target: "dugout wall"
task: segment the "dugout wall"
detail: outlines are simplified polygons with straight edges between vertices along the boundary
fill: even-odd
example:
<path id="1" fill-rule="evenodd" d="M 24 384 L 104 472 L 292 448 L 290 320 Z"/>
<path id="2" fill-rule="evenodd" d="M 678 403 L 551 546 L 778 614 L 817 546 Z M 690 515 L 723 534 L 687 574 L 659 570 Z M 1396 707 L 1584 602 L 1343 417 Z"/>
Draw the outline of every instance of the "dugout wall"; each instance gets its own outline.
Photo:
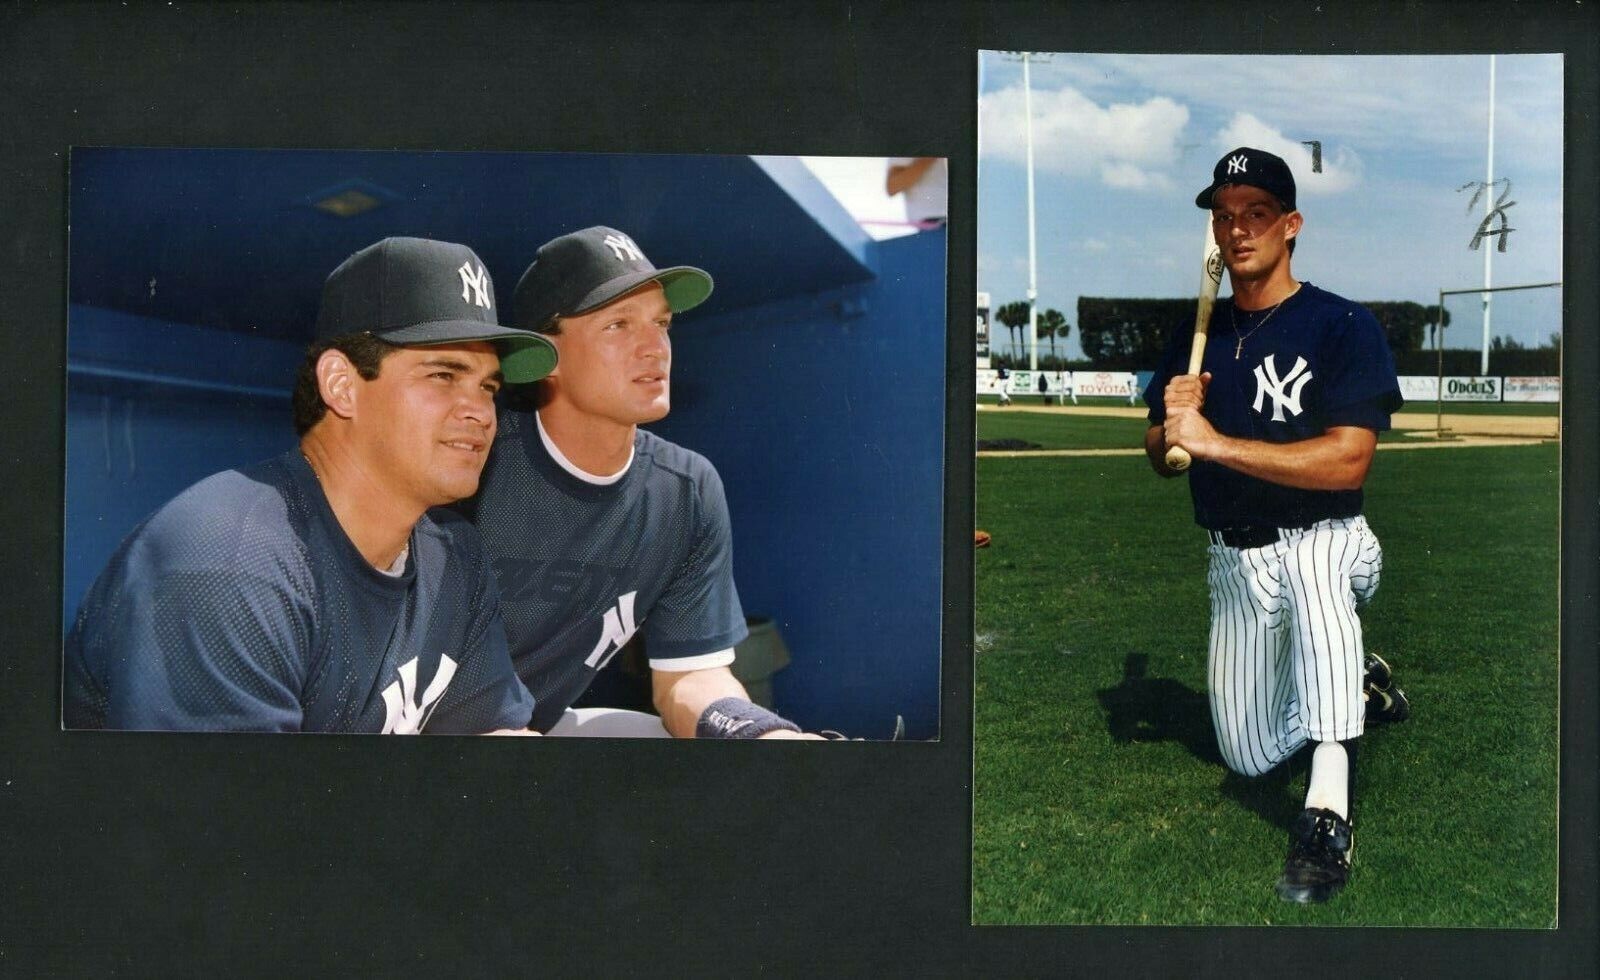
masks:
<path id="1" fill-rule="evenodd" d="M 712 272 L 717 291 L 674 328 L 673 414 L 653 429 L 710 457 L 723 477 L 733 517 L 736 577 L 747 611 L 776 618 L 794 659 L 775 679 L 776 706 L 802 724 L 885 736 L 896 712 L 905 716 L 911 738 L 937 735 L 945 294 L 943 231 L 874 244 L 796 159 L 720 156 L 121 149 L 75 149 L 71 161 L 63 613 L 67 623 L 112 551 L 137 522 L 191 483 L 211 473 L 278 454 L 293 442 L 288 393 L 313 322 L 322 280 L 346 255 L 386 235 L 417 235 L 467 243 L 486 261 L 501 310 L 539 242 L 586 224 L 609 224 L 629 231 L 657 264 L 697 264 Z M 365 209 L 338 218 L 328 203 Z"/>

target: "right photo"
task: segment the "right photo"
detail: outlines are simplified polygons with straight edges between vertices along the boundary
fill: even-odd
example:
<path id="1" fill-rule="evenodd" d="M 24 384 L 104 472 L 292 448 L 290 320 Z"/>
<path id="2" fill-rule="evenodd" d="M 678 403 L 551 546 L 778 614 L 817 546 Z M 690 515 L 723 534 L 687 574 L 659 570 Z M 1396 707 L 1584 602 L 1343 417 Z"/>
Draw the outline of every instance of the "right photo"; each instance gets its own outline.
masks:
<path id="1" fill-rule="evenodd" d="M 1209 56 L 979 51 L 976 361 L 974 786 L 971 917 L 975 924 L 1317 925 L 1550 929 L 1557 926 L 1558 706 L 1562 335 L 1563 58 L 1558 54 L 1430 56 Z"/>

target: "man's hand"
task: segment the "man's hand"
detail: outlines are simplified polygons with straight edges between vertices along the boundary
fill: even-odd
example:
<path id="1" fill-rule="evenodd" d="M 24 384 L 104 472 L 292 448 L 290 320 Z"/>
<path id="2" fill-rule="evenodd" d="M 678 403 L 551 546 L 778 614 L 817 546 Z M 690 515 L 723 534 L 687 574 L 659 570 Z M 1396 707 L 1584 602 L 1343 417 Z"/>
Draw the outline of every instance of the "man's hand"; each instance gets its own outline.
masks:
<path id="1" fill-rule="evenodd" d="M 1163 428 L 1164 439 L 1167 446 L 1181 446 L 1195 460 L 1210 459 L 1215 456 L 1215 448 L 1221 436 L 1197 408 L 1184 408 L 1173 410 L 1169 408 Z"/>
<path id="2" fill-rule="evenodd" d="M 1176 409 L 1192 409 L 1197 411 L 1203 408 L 1205 395 L 1212 377 L 1211 372 L 1205 372 L 1199 375 L 1179 375 L 1170 379 L 1164 390 L 1164 401 L 1166 410 L 1169 415 Z"/>
<path id="3" fill-rule="evenodd" d="M 827 740 L 817 734 L 802 732 L 793 732 L 785 730 L 774 730 L 759 736 L 757 740 L 775 740 L 779 739 L 800 740 Z"/>

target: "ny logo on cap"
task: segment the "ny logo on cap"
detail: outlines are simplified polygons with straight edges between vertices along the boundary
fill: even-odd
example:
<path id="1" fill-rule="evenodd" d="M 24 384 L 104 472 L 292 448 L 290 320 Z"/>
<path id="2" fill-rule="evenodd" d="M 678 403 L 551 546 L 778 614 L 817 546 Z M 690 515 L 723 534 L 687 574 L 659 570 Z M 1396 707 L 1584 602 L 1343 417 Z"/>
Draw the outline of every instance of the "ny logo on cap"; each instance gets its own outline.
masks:
<path id="1" fill-rule="evenodd" d="M 480 307 L 487 308 L 491 307 L 489 281 L 484 268 L 480 263 L 474 273 L 469 262 L 465 262 L 458 270 L 463 284 L 462 293 L 462 301 L 473 302 Z"/>
<path id="2" fill-rule="evenodd" d="M 1247 172 L 1247 157 L 1242 154 L 1228 159 L 1228 174 Z"/>
<path id="3" fill-rule="evenodd" d="M 603 239 L 603 243 L 610 248 L 618 261 L 624 261 L 625 257 L 634 261 L 640 261 L 644 258 L 643 254 L 632 240 L 626 234 L 609 234 Z"/>

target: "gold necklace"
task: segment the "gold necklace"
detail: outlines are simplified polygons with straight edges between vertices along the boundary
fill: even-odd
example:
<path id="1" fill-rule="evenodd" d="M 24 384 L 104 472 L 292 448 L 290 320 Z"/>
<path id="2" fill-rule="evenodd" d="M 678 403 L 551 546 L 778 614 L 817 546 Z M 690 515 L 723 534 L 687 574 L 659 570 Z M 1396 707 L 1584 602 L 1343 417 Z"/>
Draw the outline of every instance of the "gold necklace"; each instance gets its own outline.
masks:
<path id="1" fill-rule="evenodd" d="M 1260 329 L 1278 310 L 1286 301 L 1297 293 L 1299 288 L 1298 283 L 1295 290 L 1281 300 L 1253 327 L 1248 331 L 1241 335 L 1238 329 L 1236 317 L 1236 304 L 1229 302 L 1230 322 L 1237 338 L 1235 352 L 1235 360 L 1239 360 L 1242 354 L 1243 342 Z"/>

